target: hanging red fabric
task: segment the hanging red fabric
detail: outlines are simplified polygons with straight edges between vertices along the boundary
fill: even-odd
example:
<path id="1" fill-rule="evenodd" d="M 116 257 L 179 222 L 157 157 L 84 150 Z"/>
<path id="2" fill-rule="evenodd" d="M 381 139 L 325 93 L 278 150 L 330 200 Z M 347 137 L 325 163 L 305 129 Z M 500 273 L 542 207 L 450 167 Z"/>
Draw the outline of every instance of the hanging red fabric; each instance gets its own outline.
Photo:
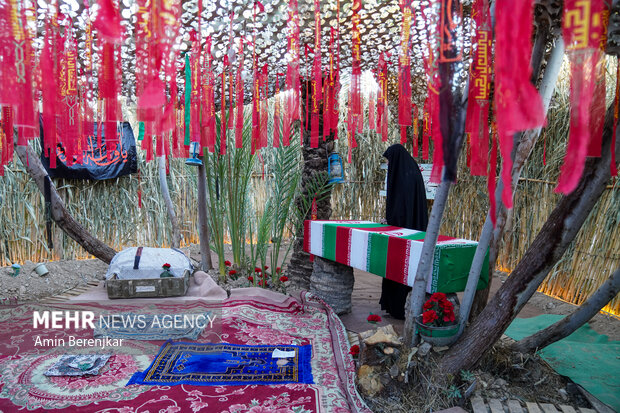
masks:
<path id="1" fill-rule="evenodd" d="M 571 115 L 568 144 L 564 161 L 555 191 L 566 194 L 571 193 L 577 185 L 582 174 L 591 138 L 591 123 L 590 110 L 595 90 L 598 62 L 601 56 L 600 45 L 600 40 L 604 33 L 603 16 L 604 5 L 603 0 L 594 0 L 586 3 L 576 0 L 566 0 L 564 5 L 563 30 L 567 53 L 571 64 Z"/>
<path id="2" fill-rule="evenodd" d="M 418 113 L 418 109 L 417 105 L 413 104 L 412 103 L 413 109 L 413 119 L 412 123 L 413 125 L 412 148 L 412 157 L 417 157 L 418 155 L 418 134 L 419 124 Z"/>
<path id="3" fill-rule="evenodd" d="M 215 77 L 212 71 L 212 56 L 211 52 L 212 40 L 210 36 L 206 38 L 205 46 L 203 49 L 203 96 L 202 137 L 202 147 L 207 147 L 210 154 L 215 152 L 216 133 L 215 110 L 215 102 L 214 98 L 215 88 Z"/>
<path id="4" fill-rule="evenodd" d="M 288 103 L 286 106 L 283 128 L 283 146 L 289 146 L 290 142 L 290 134 L 292 122 L 300 119 L 299 113 L 300 107 L 300 87 L 299 70 L 300 44 L 298 0 L 289 0 L 288 45 L 288 51 L 289 59 L 287 67 L 286 83 L 289 94 Z M 303 146 L 303 134 L 300 134 L 302 142 Z"/>
<path id="5" fill-rule="evenodd" d="M 252 133 L 251 150 L 251 154 L 254 154 L 257 149 L 260 148 L 260 85 L 258 67 L 258 58 L 254 50 L 254 66 L 253 70 L 254 74 L 253 78 L 252 121 Z"/>
<path id="6" fill-rule="evenodd" d="M 368 121 L 368 125 L 370 130 L 375 130 L 376 128 L 376 124 L 375 115 L 376 109 L 375 105 L 376 101 L 376 92 L 375 94 L 374 92 L 370 94 L 369 99 Z"/>
<path id="7" fill-rule="evenodd" d="M 427 96 L 424 102 L 424 110 L 422 116 L 422 159 L 428 160 L 428 151 L 429 143 L 431 136 L 431 113 L 430 104 L 431 106 L 430 96 Z"/>
<path id="8" fill-rule="evenodd" d="M 470 134 L 471 150 L 470 169 L 471 175 L 478 176 L 487 174 L 487 167 L 489 136 L 488 118 L 489 114 L 489 102 L 491 78 L 491 53 L 492 33 L 488 0 L 476 0 L 473 5 L 474 9 L 473 16 L 477 27 L 474 40 L 477 47 L 473 59 L 470 71 L 469 92 L 465 131 Z"/>
<path id="9" fill-rule="evenodd" d="M 351 31 L 352 35 L 352 63 L 351 90 L 350 94 L 352 114 L 351 136 L 352 148 L 357 146 L 355 138 L 355 130 L 359 131 L 360 126 L 357 122 L 361 122 L 362 109 L 361 92 L 361 52 L 360 48 L 361 42 L 359 25 L 361 21 L 359 13 L 362 7 L 362 0 L 353 0 L 352 9 L 352 27 Z"/>
<path id="10" fill-rule="evenodd" d="M 433 80 L 429 85 L 428 92 L 430 96 L 430 103 L 429 105 L 431 126 L 430 131 L 433 142 L 433 166 L 430 177 L 430 182 L 437 183 L 441 182 L 444 163 L 443 150 L 443 138 L 440 127 L 440 113 L 439 93 L 436 91 L 439 91 L 441 87 L 439 77 L 436 73 Z"/>
<path id="11" fill-rule="evenodd" d="M 0 104 L 15 106 L 19 104 L 19 97 L 15 92 L 19 78 L 17 73 L 20 61 L 24 59 L 17 56 L 16 43 L 20 45 L 23 40 L 19 31 L 13 29 L 19 27 L 16 1 L 12 0 L 10 1 L 5 1 L 0 10 L 0 41 L 0 55 L 2 59 L 2 70 L 0 70 Z"/>
<path id="12" fill-rule="evenodd" d="M 56 67 L 57 69 L 55 47 L 56 41 L 53 32 L 52 25 L 48 23 L 46 27 L 46 33 L 40 62 L 41 72 L 48 75 L 42 77 L 43 126 L 44 137 L 43 148 L 44 156 L 49 157 L 50 168 L 56 168 L 56 156 L 57 134 L 56 124 L 57 102 L 58 97 Z"/>
<path id="13" fill-rule="evenodd" d="M 0 142 L 2 145 L 0 163 L 0 175 L 3 175 L 4 171 L 4 167 L 2 167 L 12 161 L 14 152 L 14 143 L 13 120 L 12 108 L 9 106 L 3 106 L 2 109 L 2 130 L 4 142 Z"/>
<path id="14" fill-rule="evenodd" d="M 100 0 L 98 2 L 99 10 L 94 25 L 98 32 L 99 37 L 103 39 L 107 42 L 120 42 L 121 38 L 122 28 L 120 21 L 120 13 L 113 0 Z"/>
<path id="15" fill-rule="evenodd" d="M 401 10 L 403 14 L 402 20 L 401 41 L 398 72 L 399 101 L 398 104 L 398 123 L 401 127 L 401 143 L 405 143 L 407 139 L 406 134 L 407 130 L 406 126 L 412 126 L 411 111 L 411 72 L 409 52 L 409 41 L 413 15 L 412 11 L 411 4 L 408 0 L 403 0 L 401 3 Z"/>
<path id="16" fill-rule="evenodd" d="M 383 142 L 387 141 L 388 112 L 387 105 L 387 61 L 388 55 L 383 52 L 380 55 L 378 63 L 378 74 L 379 92 L 377 104 L 377 124 L 378 132 L 381 133 Z"/>
<path id="17" fill-rule="evenodd" d="M 533 19 L 533 0 L 524 0 L 516 2 L 509 0 L 497 0 L 496 4 L 495 85 L 495 92 L 494 97 L 496 109 L 496 118 L 499 140 L 500 151 L 503 159 L 502 176 L 504 187 L 502 195 L 502 201 L 507 208 L 512 208 L 512 164 L 511 155 L 513 143 L 513 133 L 541 126 L 545 123 L 545 117 L 541 97 L 530 81 L 532 70 L 530 62 L 531 54 L 531 38 Z"/>
<path id="18" fill-rule="evenodd" d="M 330 31 L 329 62 L 329 73 L 327 81 L 324 86 L 323 120 L 323 140 L 324 142 L 333 130 L 337 127 L 332 125 L 333 118 L 332 114 L 334 110 L 334 100 L 336 99 L 335 90 L 335 79 L 336 81 L 334 48 L 335 38 L 335 29 L 331 26 Z"/>
<path id="19" fill-rule="evenodd" d="M 320 105 L 323 100 L 322 73 L 321 60 L 321 27 L 320 4 L 320 0 L 314 0 L 314 9 L 315 25 L 314 36 L 314 57 L 311 84 L 312 90 L 311 130 L 311 147 L 316 149 L 319 145 L 319 127 Z"/>
<path id="20" fill-rule="evenodd" d="M 74 155 L 78 158 L 78 163 L 81 163 L 81 153 L 78 153 L 79 141 L 82 137 L 80 133 L 80 126 L 77 75 L 77 45 L 72 30 L 68 30 L 63 59 L 61 67 L 64 73 L 64 77 L 61 89 L 63 109 L 60 117 L 63 133 L 63 145 L 65 150 L 67 166 L 72 166 L 74 161 Z"/>
<path id="21" fill-rule="evenodd" d="M 261 128 L 260 133 L 260 148 L 264 148 L 268 146 L 268 103 L 267 99 L 268 71 L 268 67 L 266 63 L 262 68 L 262 72 L 260 76 L 260 90 L 261 94 L 260 117 L 260 124 Z"/>
<path id="22" fill-rule="evenodd" d="M 236 81 L 236 100 L 237 98 L 236 108 L 235 147 L 238 148 L 243 148 L 243 136 L 244 114 L 244 83 L 242 75 L 244 61 L 243 46 L 243 38 L 241 38 L 239 47 L 240 49 L 240 55 Z"/>
<path id="23" fill-rule="evenodd" d="M 489 165 L 487 176 L 487 186 L 489 197 L 490 204 L 489 211 L 490 216 L 494 227 L 495 227 L 497 218 L 496 213 L 496 198 L 495 194 L 496 190 L 496 179 L 497 157 L 497 131 L 495 123 L 493 121 L 492 128 L 492 144 Z"/>
<path id="24" fill-rule="evenodd" d="M 13 42 L 15 62 L 15 88 L 12 92 L 17 98 L 18 102 L 15 106 L 16 111 L 13 125 L 18 126 L 18 145 L 23 146 L 27 144 L 27 138 L 38 136 L 39 132 L 39 125 L 35 116 L 32 80 L 32 73 L 34 64 L 31 40 L 29 32 L 26 28 L 26 18 L 24 13 L 25 9 L 22 7 L 20 17 L 17 16 L 17 2 L 12 0 L 8 3 L 13 3 L 11 9 L 15 13 L 11 17 L 13 21 Z"/>
<path id="25" fill-rule="evenodd" d="M 280 147 L 280 125 L 281 121 L 280 116 L 280 77 L 280 73 L 276 74 L 275 89 L 275 98 L 273 120 L 273 137 L 272 141 L 273 147 Z"/>
<path id="26" fill-rule="evenodd" d="M 222 80 L 221 83 L 221 96 L 220 94 L 221 102 L 220 125 L 220 155 L 226 154 L 226 134 L 227 130 L 226 115 L 226 103 L 225 99 L 226 83 L 226 72 L 224 71 L 221 75 Z M 227 56 L 224 60 L 225 62 L 224 66 L 226 69 L 227 63 Z"/>

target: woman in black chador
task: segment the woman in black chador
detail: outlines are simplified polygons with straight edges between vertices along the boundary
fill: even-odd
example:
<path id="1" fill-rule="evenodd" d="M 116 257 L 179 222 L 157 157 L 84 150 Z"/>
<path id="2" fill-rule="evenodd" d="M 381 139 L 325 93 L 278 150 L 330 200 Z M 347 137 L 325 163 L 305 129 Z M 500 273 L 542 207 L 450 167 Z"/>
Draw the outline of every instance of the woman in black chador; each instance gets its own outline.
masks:
<path id="1" fill-rule="evenodd" d="M 428 223 L 428 216 L 425 186 L 418 164 L 401 144 L 396 144 L 389 147 L 383 155 L 388 161 L 387 184 L 386 217 L 386 224 L 416 230 L 425 231 Z M 411 291 L 411 287 L 383 278 L 382 291 L 380 302 L 381 308 L 386 311 L 393 317 L 399 319 L 405 319 L 405 305 L 408 293 Z"/>

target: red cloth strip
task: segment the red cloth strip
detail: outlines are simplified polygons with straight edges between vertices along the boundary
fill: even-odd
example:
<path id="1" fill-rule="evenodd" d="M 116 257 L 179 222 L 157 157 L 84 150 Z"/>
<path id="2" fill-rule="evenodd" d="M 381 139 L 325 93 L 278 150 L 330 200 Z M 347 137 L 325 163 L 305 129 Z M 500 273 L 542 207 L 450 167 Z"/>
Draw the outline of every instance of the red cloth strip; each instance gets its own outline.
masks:
<path id="1" fill-rule="evenodd" d="M 508 208 L 512 208 L 512 164 L 511 155 L 513 143 L 513 136 L 515 132 L 542 126 L 545 121 L 545 116 L 540 95 L 530 81 L 532 70 L 530 62 L 531 54 L 531 38 L 533 19 L 533 0 L 524 0 L 516 2 L 509 0 L 497 0 L 496 5 L 495 86 L 495 96 L 496 118 L 501 152 L 503 157 L 502 178 L 504 186 L 502 197 L 504 205 Z"/>

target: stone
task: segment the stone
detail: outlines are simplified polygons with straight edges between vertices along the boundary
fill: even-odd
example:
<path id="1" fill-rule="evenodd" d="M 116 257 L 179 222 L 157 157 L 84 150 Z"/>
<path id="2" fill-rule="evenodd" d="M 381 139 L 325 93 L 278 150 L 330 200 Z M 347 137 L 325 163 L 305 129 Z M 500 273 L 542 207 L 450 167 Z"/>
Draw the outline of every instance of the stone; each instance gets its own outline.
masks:
<path id="1" fill-rule="evenodd" d="M 395 353 L 395 349 L 392 347 L 386 347 L 385 349 L 384 347 L 383 353 L 387 355 L 391 355 Z"/>
<path id="2" fill-rule="evenodd" d="M 352 294 L 354 282 L 353 268 L 333 261 L 324 259 L 320 257 L 315 257 L 312 274 L 310 278 L 310 292 L 314 294 L 323 300 L 339 315 L 351 312 L 352 304 Z"/>
<path id="3" fill-rule="evenodd" d="M 390 377 L 394 379 L 394 378 L 398 377 L 400 373 L 399 368 L 397 364 L 394 364 L 389 370 Z"/>
<path id="4" fill-rule="evenodd" d="M 439 352 L 437 353 L 446 351 L 450 348 L 447 346 L 439 346 L 437 347 L 433 347 L 433 351 L 437 352 Z"/>
<path id="5" fill-rule="evenodd" d="M 362 365 L 358 371 L 358 382 L 361 389 L 364 393 L 371 397 L 383 390 L 383 385 L 380 376 L 378 372 L 374 367 L 366 365 Z"/>
<path id="6" fill-rule="evenodd" d="M 380 329 L 370 337 L 366 339 L 364 339 L 364 343 L 369 346 L 375 345 L 381 343 L 387 344 L 393 346 L 398 346 L 403 345 L 397 337 L 386 333 Z"/>
<path id="7" fill-rule="evenodd" d="M 427 342 L 423 342 L 419 347 L 418 345 L 418 353 L 420 357 L 424 357 L 429 354 L 432 348 L 431 344 Z"/>

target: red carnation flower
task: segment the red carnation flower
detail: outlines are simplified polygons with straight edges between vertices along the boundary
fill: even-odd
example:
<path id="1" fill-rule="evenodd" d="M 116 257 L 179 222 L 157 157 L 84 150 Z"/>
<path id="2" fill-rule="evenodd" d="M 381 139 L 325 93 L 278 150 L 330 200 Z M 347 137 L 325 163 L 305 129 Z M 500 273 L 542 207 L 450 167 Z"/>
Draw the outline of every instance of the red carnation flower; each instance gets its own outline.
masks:
<path id="1" fill-rule="evenodd" d="M 288 281 L 288 277 L 286 276 L 282 276 L 278 279 L 282 282 L 284 282 Z"/>
<path id="2" fill-rule="evenodd" d="M 350 353 L 352 356 L 356 356 L 359 355 L 360 350 L 359 345 L 354 345 L 350 347 L 349 355 Z"/>
<path id="3" fill-rule="evenodd" d="M 162 268 L 167 269 L 168 269 L 172 266 L 168 263 L 166 263 L 162 265 Z"/>
<path id="4" fill-rule="evenodd" d="M 269 267 L 268 266 L 264 266 L 264 270 L 267 270 Z"/>
<path id="5" fill-rule="evenodd" d="M 261 268 L 255 267 L 255 273 L 259 273 L 263 271 L 260 269 Z"/>
<path id="6" fill-rule="evenodd" d="M 428 324 L 438 319 L 438 316 L 435 310 L 428 310 L 423 313 L 423 324 Z"/>
<path id="7" fill-rule="evenodd" d="M 282 267 L 277 267 L 276 269 L 276 273 L 280 273 L 282 271 L 281 268 Z"/>
<path id="8" fill-rule="evenodd" d="M 430 309 L 434 306 L 433 301 L 429 300 L 423 305 L 424 310 L 426 310 Z"/>
<path id="9" fill-rule="evenodd" d="M 248 276 L 248 282 L 249 280 L 252 284 L 254 281 L 254 280 L 252 276 Z"/>
<path id="10" fill-rule="evenodd" d="M 367 317 L 367 321 L 370 323 L 374 323 L 373 324 L 377 322 L 381 322 L 381 318 L 379 315 L 373 314 L 372 313 Z"/>
<path id="11" fill-rule="evenodd" d="M 447 299 L 446 294 L 438 292 L 437 293 L 433 293 L 431 296 L 431 300 L 442 301 L 446 300 Z"/>
<path id="12" fill-rule="evenodd" d="M 237 272 L 234 270 L 230 270 L 229 273 L 229 275 L 235 275 Z"/>
<path id="13" fill-rule="evenodd" d="M 227 266 L 231 266 L 231 262 L 227 260 L 225 262 L 226 267 Z"/>
<path id="14" fill-rule="evenodd" d="M 263 281 L 259 281 L 258 284 L 259 286 L 263 286 Z"/>
<path id="15" fill-rule="evenodd" d="M 455 320 L 455 316 L 453 312 L 448 312 L 450 313 L 445 313 L 443 319 L 444 322 L 454 322 Z"/>

